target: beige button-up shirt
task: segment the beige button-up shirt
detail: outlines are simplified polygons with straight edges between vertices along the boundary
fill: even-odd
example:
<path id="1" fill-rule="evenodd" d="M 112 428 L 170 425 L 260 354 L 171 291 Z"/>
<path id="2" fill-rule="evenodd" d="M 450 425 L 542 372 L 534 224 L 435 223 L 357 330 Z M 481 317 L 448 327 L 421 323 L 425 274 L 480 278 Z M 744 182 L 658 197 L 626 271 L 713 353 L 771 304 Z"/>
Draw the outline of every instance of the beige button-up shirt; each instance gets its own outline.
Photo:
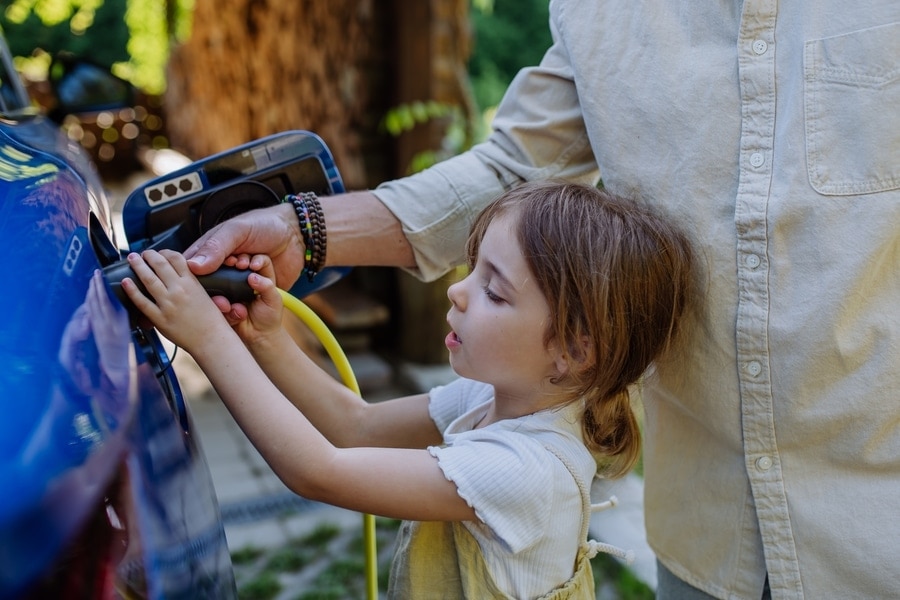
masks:
<path id="1" fill-rule="evenodd" d="M 430 278 L 461 259 L 466 230 L 477 211 L 506 187 L 526 179 L 557 177 L 602 181 L 610 189 L 660 207 L 692 232 L 703 259 L 703 299 L 683 341 L 648 379 L 644 394 L 646 413 L 645 475 L 647 535 L 660 560 L 679 577 L 719 598 L 760 598 L 767 573 L 774 598 L 871 598 L 900 596 L 900 3 L 895 0 L 745 0 L 741 2 L 695 0 L 610 2 L 554 0 L 551 5 L 552 46 L 539 66 L 520 72 L 503 101 L 489 141 L 424 173 L 380 187 L 375 193 L 403 221 L 423 275 Z"/>

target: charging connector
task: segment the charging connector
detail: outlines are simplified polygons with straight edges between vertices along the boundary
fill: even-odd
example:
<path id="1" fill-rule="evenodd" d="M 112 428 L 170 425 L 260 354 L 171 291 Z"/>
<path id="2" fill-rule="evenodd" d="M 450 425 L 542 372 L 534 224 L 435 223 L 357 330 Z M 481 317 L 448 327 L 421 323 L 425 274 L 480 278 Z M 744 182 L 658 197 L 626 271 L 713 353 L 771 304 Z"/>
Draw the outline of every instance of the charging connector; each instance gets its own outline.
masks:
<path id="1" fill-rule="evenodd" d="M 198 280 L 210 296 L 223 296 L 233 303 L 237 302 L 248 303 L 254 299 L 255 295 L 247 280 L 251 271 L 224 266 L 211 274 L 198 276 Z M 130 312 L 136 309 L 121 286 L 122 279 L 131 278 L 142 292 L 152 299 L 152 295 L 147 290 L 139 278 L 135 274 L 127 260 L 122 260 L 101 269 L 111 289 L 116 296 Z"/>

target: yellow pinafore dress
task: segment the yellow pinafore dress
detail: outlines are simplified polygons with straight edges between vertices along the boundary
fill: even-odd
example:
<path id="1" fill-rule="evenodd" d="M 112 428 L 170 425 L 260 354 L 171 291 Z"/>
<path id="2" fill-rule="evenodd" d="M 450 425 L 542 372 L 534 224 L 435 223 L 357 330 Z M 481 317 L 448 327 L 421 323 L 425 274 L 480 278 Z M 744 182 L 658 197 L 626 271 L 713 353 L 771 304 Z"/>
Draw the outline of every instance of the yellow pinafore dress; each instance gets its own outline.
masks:
<path id="1" fill-rule="evenodd" d="M 497 587 L 488 569 L 477 541 L 461 522 L 406 522 L 401 525 L 397 547 L 391 569 L 387 597 L 393 600 L 514 600 Z M 601 510 L 615 505 L 615 499 L 591 506 L 588 488 L 561 454 L 547 447 L 566 466 L 578 485 L 582 499 L 582 521 L 581 540 L 572 577 L 560 586 L 541 596 L 539 600 L 596 600 L 594 583 L 590 560 L 600 551 L 609 552 L 623 557 L 627 554 L 614 547 L 587 539 L 590 517 L 593 510 Z"/>

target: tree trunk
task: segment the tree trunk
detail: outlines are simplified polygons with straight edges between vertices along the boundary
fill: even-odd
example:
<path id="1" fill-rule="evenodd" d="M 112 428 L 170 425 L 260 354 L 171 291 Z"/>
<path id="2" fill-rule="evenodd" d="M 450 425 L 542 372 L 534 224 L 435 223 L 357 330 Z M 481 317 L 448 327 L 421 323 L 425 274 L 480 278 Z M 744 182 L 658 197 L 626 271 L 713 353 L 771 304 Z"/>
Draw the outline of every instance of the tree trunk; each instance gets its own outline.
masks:
<path id="1" fill-rule="evenodd" d="M 319 134 L 331 149 L 348 188 L 367 188 L 368 179 L 361 154 L 364 135 L 377 129 L 377 122 L 385 110 L 371 106 L 372 93 L 391 84 L 367 78 L 377 72 L 383 79 L 389 57 L 373 2 L 365 0 L 196 0 L 191 37 L 171 53 L 166 104 L 176 108 L 166 116 L 172 146 L 197 159 L 273 133 L 293 129 L 306 129 Z"/>
<path id="2" fill-rule="evenodd" d="M 405 103 L 434 100 L 459 106 L 471 117 L 471 102 L 466 67 L 469 51 L 468 0 L 196 0 L 191 38 L 172 51 L 165 102 L 170 109 L 165 120 L 172 146 L 193 158 L 200 158 L 270 134 L 291 129 L 306 129 L 319 134 L 331 149 L 347 189 L 365 189 L 406 173 L 412 155 L 427 150 L 439 149 L 448 123 L 437 120 L 422 124 L 394 141 L 380 130 L 379 124 L 387 111 Z M 446 289 L 451 277 L 429 284 L 412 281 L 395 282 L 402 298 L 391 309 L 401 332 L 397 344 L 404 359 L 428 363 L 446 361 L 443 339 L 447 306 Z"/>
<path id="3" fill-rule="evenodd" d="M 468 0 L 436 0 L 429 2 L 408 2 L 399 7 L 397 16 L 398 28 L 398 98 L 400 103 L 428 100 L 459 106 L 466 118 L 473 119 L 474 108 L 466 68 L 469 55 Z M 446 315 L 450 306 L 446 289 L 459 278 L 458 272 L 451 272 L 436 281 L 425 283 L 399 271 L 397 283 L 399 295 L 397 322 L 399 352 L 402 358 L 415 363 L 428 364 L 445 364 L 449 356 L 443 341 L 447 332 Z M 447 126 L 446 122 L 434 120 L 418 126 L 400 138 L 398 145 L 398 167 L 406 169 L 415 154 L 424 150 L 440 148 Z"/>

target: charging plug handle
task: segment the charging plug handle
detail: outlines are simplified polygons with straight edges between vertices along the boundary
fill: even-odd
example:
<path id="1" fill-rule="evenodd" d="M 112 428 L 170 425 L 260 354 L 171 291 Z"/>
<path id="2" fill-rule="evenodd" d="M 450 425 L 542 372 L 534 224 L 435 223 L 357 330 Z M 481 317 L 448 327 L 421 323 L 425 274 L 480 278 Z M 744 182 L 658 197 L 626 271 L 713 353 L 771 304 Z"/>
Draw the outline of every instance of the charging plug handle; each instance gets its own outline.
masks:
<path id="1" fill-rule="evenodd" d="M 207 275 L 197 276 L 198 280 L 210 296 L 223 296 L 231 302 L 249 303 L 253 301 L 256 295 L 248 282 L 248 278 L 252 271 L 248 270 L 242 270 L 232 267 L 221 267 L 216 271 Z"/>
<path id="2" fill-rule="evenodd" d="M 250 303 L 255 297 L 255 293 L 249 285 L 247 280 L 251 271 L 224 266 L 211 274 L 198 276 L 198 280 L 210 296 L 223 296 L 231 302 Z M 134 310 L 134 306 L 121 286 L 122 280 L 127 277 L 132 279 L 143 293 L 152 299 L 151 295 L 131 268 L 127 260 L 122 260 L 103 268 L 103 273 L 112 291 L 122 303 L 130 310 Z"/>

